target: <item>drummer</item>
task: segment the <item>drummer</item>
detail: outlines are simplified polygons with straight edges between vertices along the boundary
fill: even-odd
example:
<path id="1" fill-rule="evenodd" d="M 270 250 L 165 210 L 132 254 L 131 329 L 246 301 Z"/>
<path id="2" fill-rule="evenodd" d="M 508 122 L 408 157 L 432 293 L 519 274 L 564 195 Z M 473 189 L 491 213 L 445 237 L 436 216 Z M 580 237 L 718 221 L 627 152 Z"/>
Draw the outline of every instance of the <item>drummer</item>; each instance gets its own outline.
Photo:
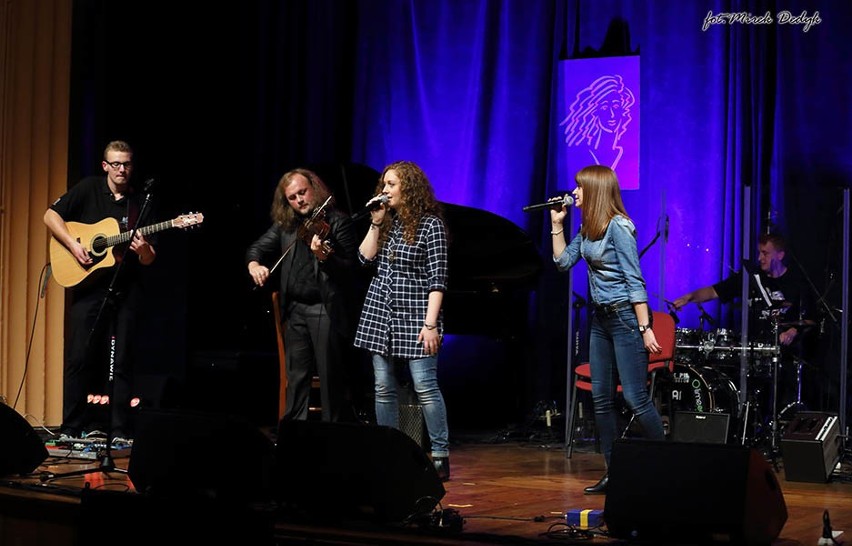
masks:
<path id="1" fill-rule="evenodd" d="M 775 324 L 778 323 L 777 342 L 782 348 L 782 370 L 779 374 L 780 407 L 796 400 L 797 377 L 795 357 L 800 359 L 804 333 L 816 324 L 812 317 L 813 309 L 812 299 L 804 278 L 798 271 L 787 267 L 784 262 L 787 245 L 781 234 L 761 234 L 758 244 L 758 260 L 760 267 L 760 280 L 773 304 L 768 307 L 755 286 L 751 286 L 752 293 L 751 300 L 750 339 L 754 341 L 776 344 Z M 690 302 L 698 304 L 718 298 L 722 303 L 728 303 L 740 296 L 742 288 L 742 270 L 715 284 L 697 289 L 679 297 L 672 302 L 675 309 L 679 310 Z"/>

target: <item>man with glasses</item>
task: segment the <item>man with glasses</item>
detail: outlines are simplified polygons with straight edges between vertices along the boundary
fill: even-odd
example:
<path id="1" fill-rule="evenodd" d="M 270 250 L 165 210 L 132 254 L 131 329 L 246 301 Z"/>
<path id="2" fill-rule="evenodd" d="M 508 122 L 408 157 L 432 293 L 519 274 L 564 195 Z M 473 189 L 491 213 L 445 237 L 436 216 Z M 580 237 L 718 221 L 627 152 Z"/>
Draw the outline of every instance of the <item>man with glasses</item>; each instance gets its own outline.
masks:
<path id="1" fill-rule="evenodd" d="M 63 419 L 59 434 L 72 438 L 107 439 L 103 429 L 109 425 L 113 443 L 131 443 L 130 402 L 132 374 L 131 350 L 135 316 L 139 295 L 137 280 L 141 266 L 151 265 L 157 253 L 151 243 L 138 231 L 130 242 L 106 249 L 124 262 L 110 292 L 116 266 L 95 270 L 91 269 L 99 258 L 84 247 L 89 241 L 76 237 L 67 222 L 91 225 L 112 217 L 118 222 L 120 232 L 132 230 L 138 221 L 143 202 L 141 192 L 135 192 L 130 182 L 133 171 L 133 151 L 125 141 L 112 141 L 106 147 L 101 165 L 106 176 L 89 176 L 73 186 L 47 209 L 43 219 L 55 239 L 63 245 L 72 258 L 69 263 L 90 272 L 73 289 L 67 324 L 64 371 Z M 110 394 L 111 423 L 100 422 L 90 409 L 93 405 L 90 396 Z M 113 379 L 110 386 L 108 364 L 112 357 Z"/>

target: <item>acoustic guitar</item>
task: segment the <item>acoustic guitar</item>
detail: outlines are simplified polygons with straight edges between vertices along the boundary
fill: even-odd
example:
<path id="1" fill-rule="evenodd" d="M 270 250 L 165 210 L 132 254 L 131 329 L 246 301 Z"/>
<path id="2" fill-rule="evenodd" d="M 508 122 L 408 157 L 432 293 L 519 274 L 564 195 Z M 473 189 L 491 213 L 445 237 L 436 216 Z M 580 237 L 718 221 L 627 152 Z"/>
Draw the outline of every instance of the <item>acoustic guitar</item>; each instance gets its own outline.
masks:
<path id="1" fill-rule="evenodd" d="M 82 266 L 71 252 L 55 238 L 51 238 L 49 250 L 53 276 L 60 285 L 67 288 L 76 286 L 97 270 L 113 266 L 116 261 L 115 254 L 109 250 L 116 245 L 129 242 L 132 231 L 121 232 L 117 219 L 107 218 L 92 225 L 78 222 L 66 222 L 66 226 L 74 238 L 87 250 L 93 261 L 88 267 Z M 144 236 L 172 228 L 190 228 L 203 223 L 203 213 L 192 213 L 179 216 L 174 219 L 142 227 L 136 230 Z"/>

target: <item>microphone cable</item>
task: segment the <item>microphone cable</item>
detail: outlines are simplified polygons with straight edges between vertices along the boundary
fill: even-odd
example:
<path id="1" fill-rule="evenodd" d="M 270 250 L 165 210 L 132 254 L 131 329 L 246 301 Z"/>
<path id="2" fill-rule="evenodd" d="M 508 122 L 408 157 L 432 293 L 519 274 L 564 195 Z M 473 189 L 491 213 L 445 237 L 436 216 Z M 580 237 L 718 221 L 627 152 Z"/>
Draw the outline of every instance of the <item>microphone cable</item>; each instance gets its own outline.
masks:
<path id="1" fill-rule="evenodd" d="M 52 269 L 49 261 L 42 269 L 39 277 L 38 290 L 39 296 L 36 301 L 36 307 L 34 312 L 33 321 L 29 338 L 25 357 L 24 368 L 21 381 L 12 408 L 15 409 L 18 402 L 26 379 L 31 352 L 34 336 L 34 331 L 36 326 L 40 301 L 45 295 L 45 289 Z"/>

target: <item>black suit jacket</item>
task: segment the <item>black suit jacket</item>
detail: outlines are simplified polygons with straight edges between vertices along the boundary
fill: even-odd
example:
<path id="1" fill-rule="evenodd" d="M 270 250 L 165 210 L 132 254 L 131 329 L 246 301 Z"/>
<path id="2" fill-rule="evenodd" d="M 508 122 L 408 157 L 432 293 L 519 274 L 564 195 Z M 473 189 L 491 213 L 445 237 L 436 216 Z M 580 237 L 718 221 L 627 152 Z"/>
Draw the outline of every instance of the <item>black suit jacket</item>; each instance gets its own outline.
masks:
<path id="1" fill-rule="evenodd" d="M 357 243 L 353 224 L 349 216 L 336 209 L 328 209 L 326 217 L 330 230 L 327 238 L 333 249 L 333 253 L 321 264 L 313 255 L 309 254 L 319 287 L 322 300 L 329 315 L 333 328 L 347 339 L 352 339 L 361 302 L 357 302 L 356 277 L 358 269 L 357 254 Z M 271 268 L 291 244 L 307 244 L 299 239 L 295 231 L 287 231 L 276 222 L 262 236 L 249 246 L 246 255 L 246 264 L 252 261 L 256 261 Z M 295 253 L 290 251 L 279 266 L 281 282 L 280 292 L 281 306 L 280 312 L 283 320 L 287 318 L 286 313 L 289 303 L 287 295 L 287 275 L 292 270 Z"/>

